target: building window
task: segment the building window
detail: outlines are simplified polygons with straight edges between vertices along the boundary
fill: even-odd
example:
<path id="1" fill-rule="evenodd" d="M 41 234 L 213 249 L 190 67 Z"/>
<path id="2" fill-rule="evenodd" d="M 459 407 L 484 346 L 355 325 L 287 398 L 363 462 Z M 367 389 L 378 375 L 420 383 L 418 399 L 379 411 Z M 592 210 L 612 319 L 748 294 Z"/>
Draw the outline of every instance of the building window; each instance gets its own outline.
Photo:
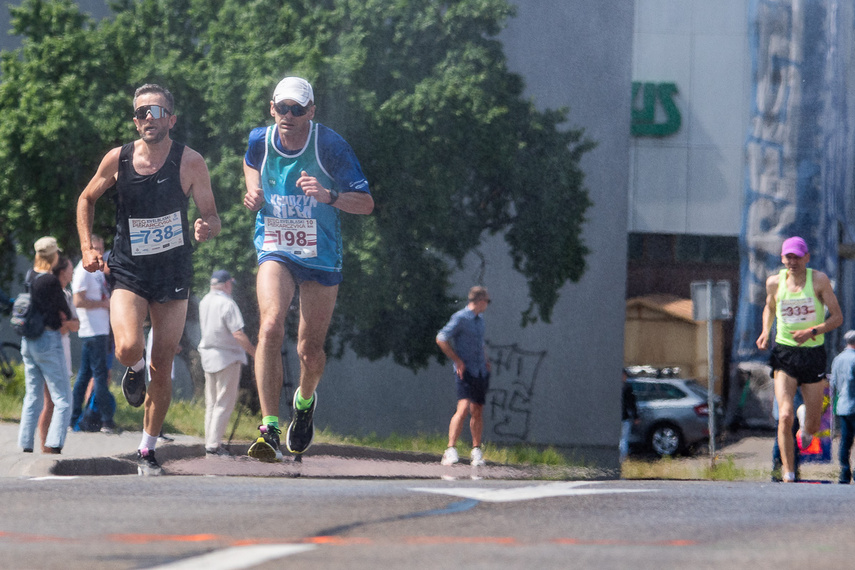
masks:
<path id="1" fill-rule="evenodd" d="M 660 263 L 739 265 L 738 237 L 733 236 L 710 236 L 678 234 L 629 233 L 628 238 L 628 259 L 633 262 Z"/>

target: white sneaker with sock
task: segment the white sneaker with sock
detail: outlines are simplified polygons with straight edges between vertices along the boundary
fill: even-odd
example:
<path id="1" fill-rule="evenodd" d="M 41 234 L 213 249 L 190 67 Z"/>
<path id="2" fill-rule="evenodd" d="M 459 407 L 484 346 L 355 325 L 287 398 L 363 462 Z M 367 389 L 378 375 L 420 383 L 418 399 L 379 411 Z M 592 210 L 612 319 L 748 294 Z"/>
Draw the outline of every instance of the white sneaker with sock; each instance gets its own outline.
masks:
<path id="1" fill-rule="evenodd" d="M 801 448 L 804 449 L 810 447 L 813 438 L 811 434 L 808 434 L 804 428 L 805 425 L 806 406 L 803 404 L 798 407 L 796 412 L 800 425 L 799 434 L 799 438 L 801 442 Z"/>
<path id="2" fill-rule="evenodd" d="M 441 464 L 446 466 L 451 465 L 458 463 L 459 459 L 458 453 L 455 448 L 450 447 L 445 450 L 441 460 Z"/>

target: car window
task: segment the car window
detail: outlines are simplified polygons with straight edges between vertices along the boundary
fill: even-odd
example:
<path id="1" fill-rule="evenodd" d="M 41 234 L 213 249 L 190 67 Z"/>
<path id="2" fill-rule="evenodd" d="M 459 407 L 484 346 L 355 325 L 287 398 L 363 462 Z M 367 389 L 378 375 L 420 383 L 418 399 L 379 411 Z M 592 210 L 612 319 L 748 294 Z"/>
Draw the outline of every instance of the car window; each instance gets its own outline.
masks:
<path id="1" fill-rule="evenodd" d="M 690 380 L 686 382 L 686 386 L 693 392 L 699 396 L 703 398 L 707 398 L 708 394 L 708 389 L 702 386 L 694 380 Z"/>
<path id="2" fill-rule="evenodd" d="M 660 388 L 659 395 L 659 399 L 667 399 L 672 400 L 677 399 L 681 399 L 686 397 L 685 393 L 677 387 L 670 384 L 662 384 L 658 387 Z"/>
<path id="3" fill-rule="evenodd" d="M 655 399 L 655 385 L 648 382 L 633 381 L 632 384 L 632 388 L 638 402 L 643 402 L 651 399 Z"/>
<path id="4" fill-rule="evenodd" d="M 648 382 L 636 380 L 632 382 L 632 388 L 638 402 L 644 402 L 656 400 L 672 400 L 685 398 L 686 394 L 680 389 L 670 384 L 661 382 Z"/>

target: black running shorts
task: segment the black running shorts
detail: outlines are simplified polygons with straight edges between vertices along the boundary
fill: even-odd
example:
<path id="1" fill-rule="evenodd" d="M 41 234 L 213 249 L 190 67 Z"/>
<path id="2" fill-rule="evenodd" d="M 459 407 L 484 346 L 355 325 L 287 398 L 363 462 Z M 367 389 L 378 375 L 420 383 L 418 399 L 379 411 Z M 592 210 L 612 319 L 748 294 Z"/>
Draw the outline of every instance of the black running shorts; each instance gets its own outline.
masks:
<path id="1" fill-rule="evenodd" d="M 190 289 L 190 282 L 181 283 L 178 279 L 167 283 L 162 282 L 160 283 L 150 282 L 143 279 L 133 280 L 124 278 L 124 276 L 116 276 L 114 288 L 128 290 L 150 302 L 159 303 L 166 303 L 170 301 L 189 299 Z"/>
<path id="2" fill-rule="evenodd" d="M 797 380 L 799 385 L 819 382 L 825 378 L 826 374 L 827 357 L 824 345 L 813 347 L 794 347 L 776 344 L 772 350 L 769 362 L 774 377 L 775 370 L 780 370 Z"/>

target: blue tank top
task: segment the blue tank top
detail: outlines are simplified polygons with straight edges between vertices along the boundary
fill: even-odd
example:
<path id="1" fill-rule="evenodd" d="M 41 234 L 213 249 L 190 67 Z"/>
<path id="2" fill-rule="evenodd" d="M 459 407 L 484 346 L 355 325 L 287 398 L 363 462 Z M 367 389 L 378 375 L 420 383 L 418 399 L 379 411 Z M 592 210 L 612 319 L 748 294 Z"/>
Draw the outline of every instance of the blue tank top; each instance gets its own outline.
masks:
<path id="1" fill-rule="evenodd" d="M 259 169 L 262 188 L 264 192 L 265 204 L 257 214 L 254 242 L 258 255 L 275 253 L 303 266 L 329 272 L 340 272 L 342 265 L 342 246 L 339 210 L 305 195 L 295 184 L 304 170 L 326 188 L 344 189 L 340 183 L 329 173 L 320 160 L 319 129 L 321 125 L 312 122 L 307 142 L 302 149 L 294 153 L 287 153 L 281 150 L 276 143 L 278 133 L 275 125 L 264 129 L 263 157 L 258 165 L 247 160 L 247 164 Z M 253 139 L 251 135 L 249 156 L 253 149 Z"/>

